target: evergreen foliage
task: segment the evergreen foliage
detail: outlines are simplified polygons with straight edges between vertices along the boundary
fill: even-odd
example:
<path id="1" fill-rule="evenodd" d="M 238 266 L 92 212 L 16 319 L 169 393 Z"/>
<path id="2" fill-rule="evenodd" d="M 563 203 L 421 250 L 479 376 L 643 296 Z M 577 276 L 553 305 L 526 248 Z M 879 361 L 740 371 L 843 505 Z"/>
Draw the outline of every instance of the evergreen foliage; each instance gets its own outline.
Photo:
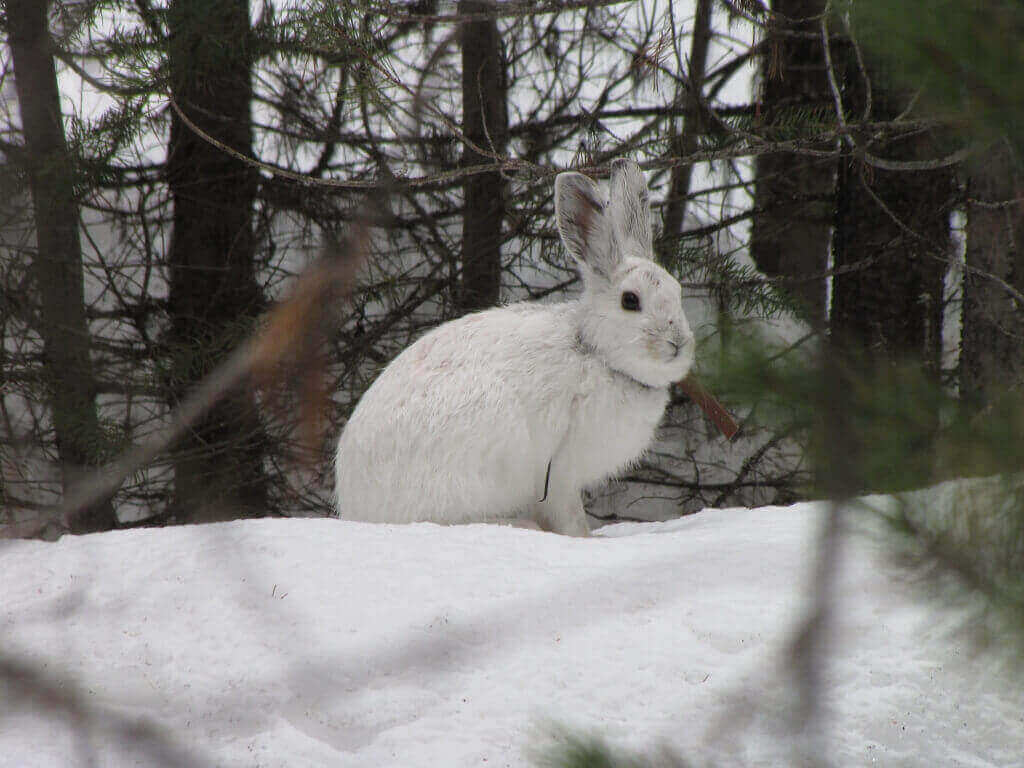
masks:
<path id="1" fill-rule="evenodd" d="M 1024 108 L 1024 85 L 1020 80 L 1024 59 L 1024 6 L 1013 0 L 978 0 L 968 3 L 951 0 L 901 0 L 897 2 L 882 0 L 858 0 L 834 4 L 835 14 L 851 14 L 858 37 L 868 51 L 889 61 L 893 76 L 912 87 L 923 88 L 925 98 L 939 114 L 951 119 L 951 123 L 982 143 L 1008 136 L 1019 150 L 1024 149 L 1024 128 L 1021 119 Z"/>

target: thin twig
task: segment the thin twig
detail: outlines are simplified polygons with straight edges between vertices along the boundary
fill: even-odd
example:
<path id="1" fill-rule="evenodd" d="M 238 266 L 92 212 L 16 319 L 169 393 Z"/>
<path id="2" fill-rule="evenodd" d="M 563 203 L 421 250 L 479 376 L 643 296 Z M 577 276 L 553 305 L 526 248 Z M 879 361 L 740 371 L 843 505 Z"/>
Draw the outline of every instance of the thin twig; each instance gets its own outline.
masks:
<path id="1" fill-rule="evenodd" d="M 493 172 L 495 170 L 519 170 L 524 164 L 517 161 L 497 162 L 456 169 L 428 176 L 414 177 L 396 177 L 392 180 L 379 180 L 369 181 L 320 178 L 297 172 L 250 157 L 206 133 L 188 117 L 174 99 L 168 97 L 168 102 L 186 126 L 200 138 L 234 158 L 248 165 L 276 176 L 310 186 L 365 191 L 375 191 L 385 189 L 399 189 L 440 184 L 481 173 Z M 490 156 L 485 150 L 481 155 Z"/>
<path id="2" fill-rule="evenodd" d="M 856 147 L 846 125 L 845 113 L 840 92 L 835 73 L 831 55 L 830 40 L 827 23 L 827 12 L 820 18 L 820 32 L 828 82 L 833 99 L 837 121 L 840 127 L 840 134 L 842 138 L 852 149 Z"/>
<path id="3" fill-rule="evenodd" d="M 489 10 L 463 14 L 416 14 L 383 12 L 384 16 L 392 21 L 403 23 L 443 24 L 461 24 L 507 17 L 513 18 L 576 10 L 590 10 L 594 8 L 609 7 L 633 2 L 633 0 L 565 0 L 539 3 L 529 2 L 494 2 L 493 7 Z M 397 7 L 407 8 L 406 3 Z"/>
<path id="4" fill-rule="evenodd" d="M 874 191 L 865 179 L 861 178 L 861 181 L 869 195 L 888 217 L 904 232 L 927 246 L 931 252 L 930 257 L 948 265 L 955 265 L 973 274 L 993 281 L 998 285 L 1017 302 L 1020 307 L 1024 307 L 1024 295 L 1014 287 L 998 276 L 967 263 L 956 262 L 948 257 L 940 255 L 944 250 L 924 236 L 914 230 L 895 214 L 892 210 Z"/>
<path id="5" fill-rule="evenodd" d="M 826 13 L 820 19 L 820 32 L 828 82 L 833 99 L 841 139 L 852 151 L 855 157 L 874 167 L 884 170 L 902 172 L 914 172 L 929 171 L 958 165 L 979 150 L 973 145 L 963 148 L 944 157 L 927 160 L 915 160 L 901 161 L 885 159 L 872 154 L 858 145 L 853 136 L 847 123 L 841 94 L 834 69 L 830 45 L 830 35 L 828 30 Z M 854 40 L 854 51 L 866 84 L 866 106 L 862 121 L 867 122 L 870 114 L 871 98 L 870 80 L 859 50 Z"/>
<path id="6" fill-rule="evenodd" d="M 848 18 L 844 15 L 840 14 L 844 26 L 845 26 L 850 43 L 854 51 L 855 58 L 862 78 L 863 78 L 865 91 L 865 100 L 864 109 L 862 115 L 862 121 L 867 122 L 870 118 L 872 107 L 872 85 L 870 76 L 860 47 L 854 35 Z"/>

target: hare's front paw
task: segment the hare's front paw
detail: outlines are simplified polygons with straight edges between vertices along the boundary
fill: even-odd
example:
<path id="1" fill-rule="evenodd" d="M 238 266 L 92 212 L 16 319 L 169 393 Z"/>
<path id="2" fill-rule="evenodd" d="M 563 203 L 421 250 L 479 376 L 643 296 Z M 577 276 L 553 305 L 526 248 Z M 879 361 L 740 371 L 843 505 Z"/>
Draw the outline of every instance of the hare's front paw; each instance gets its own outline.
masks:
<path id="1" fill-rule="evenodd" d="M 537 503 L 535 510 L 535 518 L 542 529 L 564 535 L 582 537 L 590 536 L 590 528 L 584 508 L 578 496 L 573 501 L 566 500 L 562 504 L 552 503 L 553 499 Z"/>
<path id="2" fill-rule="evenodd" d="M 538 531 L 542 530 L 539 524 L 533 519 L 523 517 L 512 519 L 503 524 L 513 527 L 518 528 Z"/>
<path id="3" fill-rule="evenodd" d="M 557 528 L 553 528 L 554 531 L 563 535 L 582 537 L 589 537 L 591 533 L 589 524 L 583 507 L 580 504 L 579 511 L 579 515 L 573 515 L 564 521 L 563 525 Z"/>

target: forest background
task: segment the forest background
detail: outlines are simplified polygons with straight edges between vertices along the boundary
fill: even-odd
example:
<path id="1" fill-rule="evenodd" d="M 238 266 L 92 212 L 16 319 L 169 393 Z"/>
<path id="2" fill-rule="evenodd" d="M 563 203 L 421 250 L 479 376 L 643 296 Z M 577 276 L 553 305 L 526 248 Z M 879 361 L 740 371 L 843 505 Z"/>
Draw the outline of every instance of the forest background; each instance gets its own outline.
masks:
<path id="1" fill-rule="evenodd" d="M 1014 67 L 1022 13 L 1013 5 L 826 3 L 818 0 L 516 3 L 257 3 L 229 0 L 8 2 L 3 9 L 0 84 L 0 308 L 2 411 L 0 415 L 0 532 L 42 538 L 129 526 L 330 513 L 332 444 L 360 395 L 386 363 L 427 328 L 470 311 L 519 299 L 558 300 L 578 288 L 553 226 L 552 177 L 570 167 L 601 177 L 615 156 L 639 160 L 653 188 L 657 258 L 684 284 L 686 308 L 700 340 L 699 374 L 743 422 L 741 438 L 726 444 L 683 391 L 675 392 L 656 449 L 631 475 L 592 494 L 593 522 L 674 517 L 710 506 L 751 505 L 919 486 L 945 478 L 1019 468 L 1024 282 Z M 166 429 L 177 404 L 268 318 L 319 254 L 338 258 L 353 220 L 368 225 L 366 252 L 356 281 L 324 307 L 317 331 L 286 339 L 292 368 L 234 385 L 169 449 L 102 498 L 70 510 L 59 503 L 99 466 Z"/>

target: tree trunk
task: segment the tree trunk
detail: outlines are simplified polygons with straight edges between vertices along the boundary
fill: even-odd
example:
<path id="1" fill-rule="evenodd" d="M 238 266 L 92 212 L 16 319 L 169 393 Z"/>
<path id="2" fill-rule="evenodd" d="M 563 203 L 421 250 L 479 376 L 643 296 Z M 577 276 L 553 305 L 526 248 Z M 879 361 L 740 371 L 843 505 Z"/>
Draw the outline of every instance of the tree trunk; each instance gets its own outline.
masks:
<path id="1" fill-rule="evenodd" d="M 468 176 L 464 183 L 465 207 L 464 211 L 461 282 L 457 302 L 459 314 L 496 305 L 500 297 L 502 227 L 505 214 L 507 186 L 499 171 Z M 470 21 L 461 26 L 462 67 L 463 132 L 475 145 L 495 154 L 504 155 L 508 141 L 507 83 L 498 29 L 495 19 Z M 466 14 L 483 12 L 493 8 L 493 3 L 476 0 L 461 0 L 458 12 Z M 461 163 L 468 166 L 493 162 L 492 158 L 465 147 Z"/>
<path id="2" fill-rule="evenodd" d="M 57 81 L 47 17 L 50 3 L 39 0 L 8 0 L 7 21 L 24 141 L 29 183 L 34 206 L 37 253 L 32 262 L 32 273 L 40 301 L 39 330 L 43 341 L 44 363 L 65 495 L 89 465 L 97 464 L 97 445 L 101 434 L 95 402 L 95 379 L 90 354 L 90 333 L 86 317 L 79 226 L 79 209 L 75 191 L 75 171 L 64 134 Z M 71 532 L 78 533 L 111 529 L 118 523 L 110 499 L 73 513 L 67 521 Z"/>
<path id="3" fill-rule="evenodd" d="M 676 101 L 687 106 L 687 115 L 682 130 L 677 129 L 676 120 L 671 120 L 669 143 L 672 153 L 678 157 L 687 157 L 698 150 L 698 138 L 704 131 L 698 97 L 703 91 L 711 33 L 711 0 L 697 0 L 687 77 L 691 91 L 687 92 L 680 88 Z M 657 247 L 658 258 L 664 266 L 672 263 L 673 256 L 679 245 L 679 238 L 684 222 L 687 202 L 692 180 L 693 164 L 676 165 L 671 169 L 668 189 L 662 216 L 663 228 Z"/>
<path id="4" fill-rule="evenodd" d="M 169 254 L 171 328 L 168 339 L 172 352 L 172 399 L 178 400 L 190 386 L 205 376 L 250 330 L 262 304 L 262 293 L 255 279 L 253 213 L 257 179 L 254 171 L 197 135 L 173 112 L 166 172 L 173 201 L 173 231 Z M 252 98 L 248 0 L 173 0 L 168 8 L 171 91 L 175 102 L 203 132 L 245 154 L 251 154 L 252 135 L 250 104 Z M 193 429 L 174 456 L 176 512 L 183 521 L 210 521 L 267 514 L 267 484 L 263 465 L 267 443 L 252 388 L 247 384 L 234 390 Z"/>
<path id="5" fill-rule="evenodd" d="M 998 283 L 984 275 L 967 271 L 964 277 L 960 378 L 961 394 L 981 405 L 1000 389 L 1024 389 L 1024 308 Z M 985 207 L 984 202 L 997 203 L 1020 198 L 1024 185 L 1024 176 L 1006 148 L 999 148 L 979 159 L 971 171 L 968 183 L 971 203 L 967 217 L 967 266 L 990 274 L 1007 282 L 1019 292 L 1024 292 L 1024 209 L 1019 202 L 997 207 Z"/>
<path id="6" fill-rule="evenodd" d="M 834 237 L 834 263 L 837 273 L 833 280 L 831 333 L 838 342 L 864 350 L 874 361 L 917 360 L 938 374 L 941 353 L 943 282 L 951 249 L 949 219 L 954 177 L 949 169 L 911 172 L 889 171 L 870 166 L 851 156 L 840 161 Z M 941 155 L 933 134 L 925 133 L 896 141 L 869 145 L 869 136 L 857 136 L 858 143 L 877 155 L 896 160 L 919 160 Z M 909 96 L 892 89 L 876 71 L 872 79 L 873 120 L 892 120 L 907 107 Z M 864 80 L 849 53 L 844 101 L 847 114 L 860 119 L 866 102 Z"/>
<path id="7" fill-rule="evenodd" d="M 758 156 L 755 165 L 755 208 L 760 211 L 753 219 L 750 253 L 759 270 L 768 276 L 792 278 L 778 287 L 794 300 L 803 316 L 814 326 L 824 326 L 826 305 L 826 281 L 823 276 L 827 269 L 836 167 L 835 160 L 823 160 L 790 154 L 775 154 Z M 815 33 L 819 27 L 818 19 L 825 9 L 824 0 L 772 0 L 773 20 L 768 32 L 768 49 L 762 60 L 762 115 L 768 134 L 795 120 L 795 112 L 828 109 L 832 106 L 821 40 L 815 38 L 784 36 L 784 32 Z"/>

